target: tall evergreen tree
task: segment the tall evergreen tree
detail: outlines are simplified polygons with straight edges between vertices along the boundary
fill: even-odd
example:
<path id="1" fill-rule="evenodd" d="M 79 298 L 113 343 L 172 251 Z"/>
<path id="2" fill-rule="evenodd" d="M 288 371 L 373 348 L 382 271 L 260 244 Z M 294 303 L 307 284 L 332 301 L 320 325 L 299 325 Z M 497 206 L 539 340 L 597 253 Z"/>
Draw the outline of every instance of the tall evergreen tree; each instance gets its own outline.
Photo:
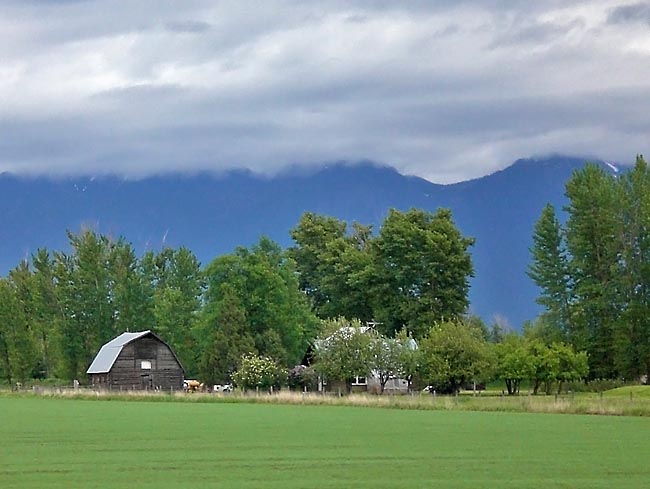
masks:
<path id="1" fill-rule="evenodd" d="M 528 274 L 541 290 L 541 295 L 536 301 L 546 308 L 546 321 L 565 335 L 572 334 L 570 319 L 571 289 L 569 262 L 563 237 L 563 232 L 552 205 L 548 204 L 544 208 L 540 218 L 535 226 L 531 251 L 532 257 L 532 263 L 529 268 Z"/>
<path id="2" fill-rule="evenodd" d="M 246 314 L 248 329 L 261 356 L 274 353 L 266 350 L 272 347 L 275 354 L 279 351 L 275 340 L 279 337 L 287 356 L 276 359 L 286 366 L 293 366 L 302 358 L 309 340 L 314 336 L 317 320 L 310 310 L 306 297 L 300 290 L 294 261 L 288 258 L 278 245 L 267 238 L 262 238 L 258 243 L 250 248 L 238 248 L 233 254 L 218 257 L 206 269 L 207 289 L 205 295 L 205 306 L 209 307 L 223 299 L 223 284 L 229 284 L 235 292 Z M 267 330 L 272 330 L 277 334 L 270 334 Z"/>
<path id="3" fill-rule="evenodd" d="M 207 307 L 204 311 L 202 331 L 202 353 L 200 363 L 200 373 L 203 380 L 210 384 L 218 383 L 223 384 L 232 382 L 232 374 L 238 369 L 242 356 L 250 354 L 257 354 L 254 341 L 248 330 L 245 311 L 234 289 L 228 284 L 222 284 L 221 298 L 218 302 Z"/>

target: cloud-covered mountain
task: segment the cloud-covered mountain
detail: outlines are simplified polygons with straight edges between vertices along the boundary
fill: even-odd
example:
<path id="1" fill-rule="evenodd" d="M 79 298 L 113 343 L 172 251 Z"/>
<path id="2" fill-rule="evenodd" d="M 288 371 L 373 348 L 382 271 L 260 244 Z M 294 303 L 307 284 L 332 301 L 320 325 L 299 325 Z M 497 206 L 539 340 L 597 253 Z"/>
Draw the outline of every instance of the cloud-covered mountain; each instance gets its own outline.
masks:
<path id="1" fill-rule="evenodd" d="M 556 157 L 542 160 L 519 160 L 506 169 L 482 178 L 452 185 L 437 185 L 416 177 L 403 176 L 393 169 L 366 163 L 352 165 L 334 164 L 312 173 L 290 171 L 270 179 L 245 172 L 235 172 L 222 175 L 202 174 L 191 176 L 170 175 L 130 181 L 113 178 L 72 178 L 66 179 L 26 178 L 0 174 L 0 273 L 4 274 L 40 246 L 55 250 L 67 249 L 66 229 L 77 232 L 85 225 L 105 234 L 125 237 L 140 251 L 168 246 L 186 246 L 193 250 L 204 264 L 221 254 L 231 252 L 236 246 L 253 244 L 264 234 L 286 246 L 292 245 L 289 233 L 304 211 L 314 211 L 347 220 L 378 225 L 391 207 L 405 210 L 412 207 L 434 210 L 442 206 L 451 208 L 462 233 L 477 238 L 472 252 L 476 271 L 471 290 L 471 310 L 491 322 L 496 315 L 507 319 L 512 326 L 519 327 L 524 320 L 533 318 L 539 310 L 534 301 L 538 291 L 526 275 L 534 224 L 547 201 L 563 206 L 564 183 L 573 171 L 585 164 L 583 159 Z"/>
<path id="2" fill-rule="evenodd" d="M 597 154 L 604 158 L 633 162 L 634 153 L 647 153 L 650 122 L 645 108 L 650 95 L 648 52 L 648 0 L 551 0 L 545 1 L 499 0 L 379 1 L 355 0 L 316 2 L 241 0 L 234 2 L 160 0 L 137 2 L 130 0 L 5 0 L 0 3 L 1 60 L 0 67 L 0 171 L 30 174 L 78 175 L 108 173 L 138 178 L 168 171 L 223 171 L 241 168 L 272 175 L 294 163 L 317 168 L 323 162 L 368 160 L 387 162 L 398 170 L 440 183 L 459 182 L 501 169 L 521 154 Z"/>

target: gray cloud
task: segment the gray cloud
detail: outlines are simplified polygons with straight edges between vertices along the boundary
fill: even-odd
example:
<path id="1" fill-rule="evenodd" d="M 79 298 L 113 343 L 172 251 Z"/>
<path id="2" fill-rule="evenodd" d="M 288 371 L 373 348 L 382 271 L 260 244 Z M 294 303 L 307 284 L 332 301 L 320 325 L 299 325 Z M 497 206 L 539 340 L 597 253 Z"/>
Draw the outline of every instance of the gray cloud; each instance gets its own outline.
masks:
<path id="1" fill-rule="evenodd" d="M 620 25 L 611 1 L 577 2 L 472 1 L 398 4 L 394 2 L 334 1 L 318 7 L 290 0 L 271 2 L 227 2 L 152 0 L 139 2 L 4 2 L 0 7 L 0 27 L 9 41 L 0 46 L 0 169 L 25 173 L 116 173 L 135 178 L 158 172 L 245 168 L 270 175 L 292 165 L 318 165 L 333 161 L 374 160 L 441 183 L 462 180 L 495 171 L 519 157 L 548 153 L 593 154 L 612 160 L 630 161 L 636 153 L 647 151 L 649 124 L 642 108 L 648 97 L 647 33 L 643 25 Z"/>
<path id="2" fill-rule="evenodd" d="M 494 43 L 494 46 L 505 45 L 517 46 L 530 45 L 542 45 L 555 42 L 560 41 L 574 31 L 584 29 L 585 23 L 583 19 L 577 18 L 567 23 L 547 22 L 536 22 L 520 25 L 498 36 Z"/>
<path id="3" fill-rule="evenodd" d="M 614 24 L 637 23 L 641 22 L 646 23 L 650 23 L 650 3 L 646 2 L 641 2 L 639 3 L 635 3 L 622 6 L 612 9 L 607 18 L 608 22 Z"/>
<path id="4" fill-rule="evenodd" d="M 166 28 L 172 32 L 183 33 L 199 33 L 204 32 L 210 29 L 211 25 L 206 22 L 194 20 L 188 20 L 182 21 L 171 21 L 166 24 Z"/>

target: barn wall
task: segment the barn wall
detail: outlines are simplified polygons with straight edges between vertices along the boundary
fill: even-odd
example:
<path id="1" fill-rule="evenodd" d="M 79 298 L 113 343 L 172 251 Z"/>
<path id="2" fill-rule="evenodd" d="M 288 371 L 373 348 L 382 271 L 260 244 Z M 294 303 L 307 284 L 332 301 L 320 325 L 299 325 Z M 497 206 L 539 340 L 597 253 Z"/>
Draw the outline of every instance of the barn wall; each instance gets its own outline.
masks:
<path id="1" fill-rule="evenodd" d="M 323 389 L 327 392 L 338 393 L 346 394 L 348 391 L 348 387 L 345 381 L 331 380 L 331 379 L 327 381 Z M 359 385 L 353 384 L 351 387 L 353 393 L 360 393 L 368 391 L 368 385 Z"/>
<path id="2" fill-rule="evenodd" d="M 124 347 L 121 352 L 108 375 L 108 387 L 112 389 L 133 390 L 148 390 L 152 389 L 171 390 L 182 390 L 183 372 L 181 367 L 168 346 L 153 337 L 149 336 L 135 340 Z M 142 369 L 142 361 L 150 363 L 152 369 Z"/>

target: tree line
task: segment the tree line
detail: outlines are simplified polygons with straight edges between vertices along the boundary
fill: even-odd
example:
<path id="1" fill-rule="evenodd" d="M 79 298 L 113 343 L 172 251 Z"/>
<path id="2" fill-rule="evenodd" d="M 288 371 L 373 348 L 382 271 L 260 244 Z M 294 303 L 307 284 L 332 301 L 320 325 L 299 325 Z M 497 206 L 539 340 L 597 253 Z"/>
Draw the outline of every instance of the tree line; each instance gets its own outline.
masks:
<path id="1" fill-rule="evenodd" d="M 609 174 L 601 166 L 589 164 L 574 173 L 566 185 L 567 204 L 559 214 L 551 204 L 546 206 L 535 226 L 529 275 L 542 290 L 538 302 L 546 308 L 540 319 L 549 333 L 587 353 L 591 378 L 614 378 L 637 379 L 650 374 L 650 169 L 642 156 L 638 156 L 633 169 L 618 175 Z"/>
<path id="2" fill-rule="evenodd" d="M 562 342 L 548 340 L 539 328 L 529 325 L 521 335 L 513 332 L 497 334 L 475 319 L 465 318 L 436 322 L 418 342 L 404 328 L 391 338 L 357 320 L 338 318 L 323 321 L 323 327 L 314 344 L 309 366 L 300 365 L 288 370 L 271 358 L 245 355 L 233 377 L 238 387 L 252 390 L 280 388 L 286 385 L 301 390 L 317 390 L 319 381 L 327 383 L 326 389 L 352 392 L 353 379 L 373 377 L 375 393 L 382 394 L 388 381 L 395 378 L 405 381 L 409 391 L 414 386 L 442 394 L 454 394 L 463 389 L 480 387 L 487 382 L 498 380 L 503 382 L 508 395 L 518 395 L 524 381 L 532 394 L 560 392 L 566 384 L 585 378 L 588 373 L 587 355 Z"/>
<path id="3" fill-rule="evenodd" d="M 650 170 L 641 156 L 633 169 L 615 177 L 594 164 L 575 172 L 565 187 L 568 203 L 559 215 L 551 205 L 546 206 L 535 226 L 529 275 L 540 288 L 544 313 L 521 334 L 506 334 L 494 325 L 490 330 L 478 319 L 467 315 L 469 282 L 474 273 L 470 252 L 474 240 L 458 231 L 449 209 L 390 211 L 378 229 L 307 211 L 291 231 L 294 244 L 285 250 L 265 236 L 251 247 L 241 247 L 202 266 L 188 248 L 149 250 L 138 256 L 131 243 L 86 229 L 69 235 L 69 251 L 39 250 L 0 279 L 0 377 L 10 383 L 34 378 L 85 379 L 85 370 L 101 345 L 124 331 L 153 330 L 175 350 L 189 376 L 198 376 L 207 383 L 228 383 L 241 370 L 243 358 L 266 358 L 289 372 L 332 323 L 340 319 L 372 324 L 383 348 L 406 335 L 420 344 L 417 375 L 425 382 L 442 383 L 452 390 L 478 372 L 505 380 L 509 391 L 516 392 L 521 381 L 527 379 L 537 388 L 570 377 L 556 371 L 581 372 L 582 354 L 588 363 L 588 378 L 635 378 L 650 374 Z M 480 359 L 461 377 L 439 374 L 459 357 L 468 357 L 471 351 L 486 351 L 484 342 L 497 344 L 487 362 Z M 447 357 L 435 348 L 447 341 L 459 341 L 457 355 Z M 344 375 L 331 370 L 321 360 L 322 375 Z M 374 362 L 379 362 L 375 344 Z"/>
<path id="4" fill-rule="evenodd" d="M 269 357 L 287 369 L 297 365 L 322 328 L 321 320 L 341 316 L 365 321 L 375 319 L 384 335 L 391 336 L 405 326 L 417 337 L 425 333 L 426 325 L 443 317 L 454 318 L 464 314 L 468 304 L 469 279 L 473 273 L 469 248 L 474 242 L 460 233 L 447 209 L 430 212 L 414 209 L 404 212 L 391 210 L 376 234 L 371 227 L 355 223 L 350 227 L 342 220 L 306 212 L 291 232 L 295 245 L 285 250 L 265 236 L 252 246 L 237 248 L 233 253 L 217 257 L 204 268 L 189 248 L 150 250 L 138 257 L 131 243 L 122 238 L 114 239 L 86 228 L 78 233 L 68 232 L 69 251 L 39 250 L 0 279 L 0 375 L 9 383 L 37 378 L 86 379 L 85 371 L 101 345 L 125 331 L 153 330 L 175 350 L 189 376 L 199 376 L 207 383 L 229 383 L 245 354 Z"/>

